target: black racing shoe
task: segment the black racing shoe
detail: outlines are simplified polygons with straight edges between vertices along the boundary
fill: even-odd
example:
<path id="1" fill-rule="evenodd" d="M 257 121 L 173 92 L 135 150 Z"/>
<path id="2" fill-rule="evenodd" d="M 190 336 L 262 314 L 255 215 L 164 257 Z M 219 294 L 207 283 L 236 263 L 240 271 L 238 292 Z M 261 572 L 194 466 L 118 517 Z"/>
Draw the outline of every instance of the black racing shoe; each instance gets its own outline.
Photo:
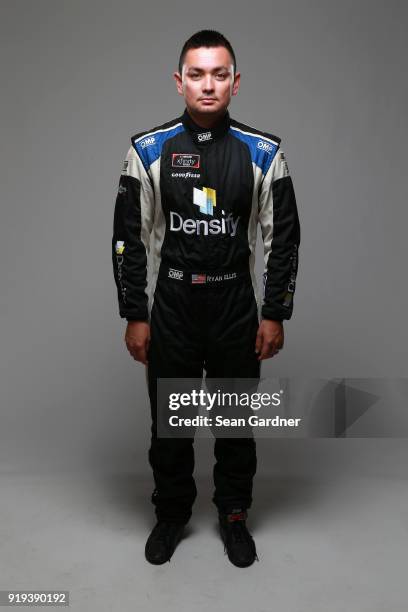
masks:
<path id="1" fill-rule="evenodd" d="M 224 553 L 228 554 L 229 561 L 239 567 L 249 567 L 255 560 L 259 561 L 254 540 L 248 530 L 245 522 L 247 517 L 247 511 L 237 510 L 239 511 L 228 514 L 219 513 L 219 522 L 220 532 L 224 545 Z"/>
<path id="2" fill-rule="evenodd" d="M 170 560 L 173 553 L 183 534 L 185 524 L 169 521 L 159 520 L 150 534 L 145 547 L 145 556 L 148 561 L 153 564 L 162 564 Z"/>

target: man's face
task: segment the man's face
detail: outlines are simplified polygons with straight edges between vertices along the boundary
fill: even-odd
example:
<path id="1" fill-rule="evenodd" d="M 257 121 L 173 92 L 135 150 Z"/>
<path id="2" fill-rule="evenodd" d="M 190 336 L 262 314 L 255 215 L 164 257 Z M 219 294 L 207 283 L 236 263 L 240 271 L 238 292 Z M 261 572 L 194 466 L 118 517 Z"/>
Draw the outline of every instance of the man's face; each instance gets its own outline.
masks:
<path id="1" fill-rule="evenodd" d="M 232 95 L 237 95 L 240 78 L 240 74 L 233 75 L 233 60 L 228 50 L 222 46 L 206 48 L 190 49 L 186 54 L 181 76 L 177 71 L 174 75 L 179 94 L 184 96 L 187 108 L 195 114 L 222 114 L 228 106 Z"/>

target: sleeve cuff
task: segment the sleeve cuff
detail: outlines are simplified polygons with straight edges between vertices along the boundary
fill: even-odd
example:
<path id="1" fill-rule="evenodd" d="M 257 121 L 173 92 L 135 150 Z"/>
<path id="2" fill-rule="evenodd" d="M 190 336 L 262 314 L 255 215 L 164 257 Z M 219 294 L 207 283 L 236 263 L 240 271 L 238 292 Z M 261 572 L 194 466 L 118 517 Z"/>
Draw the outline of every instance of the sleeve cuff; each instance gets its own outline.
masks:
<path id="1" fill-rule="evenodd" d="M 140 307 L 136 309 L 132 310 L 124 310 L 120 309 L 119 313 L 121 318 L 124 318 L 128 321 L 144 321 L 149 322 L 149 315 L 147 307 Z"/>
<path id="2" fill-rule="evenodd" d="M 284 320 L 289 320 L 292 315 L 292 310 L 286 309 L 284 307 L 264 305 L 261 310 L 261 315 L 263 319 L 274 320 L 282 322 Z"/>

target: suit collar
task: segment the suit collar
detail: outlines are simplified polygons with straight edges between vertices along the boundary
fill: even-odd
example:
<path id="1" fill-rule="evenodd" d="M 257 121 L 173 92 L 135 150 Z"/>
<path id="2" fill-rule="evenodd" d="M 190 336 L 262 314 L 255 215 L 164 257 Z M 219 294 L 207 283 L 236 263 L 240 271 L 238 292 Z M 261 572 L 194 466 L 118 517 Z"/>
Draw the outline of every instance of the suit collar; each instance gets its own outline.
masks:
<path id="1" fill-rule="evenodd" d="M 204 128 L 196 123 L 188 112 L 186 107 L 181 118 L 183 124 L 190 133 L 196 144 L 201 145 L 209 144 L 215 140 L 223 136 L 228 131 L 230 124 L 230 116 L 227 109 L 221 120 L 220 118 L 215 125 L 208 129 Z"/>

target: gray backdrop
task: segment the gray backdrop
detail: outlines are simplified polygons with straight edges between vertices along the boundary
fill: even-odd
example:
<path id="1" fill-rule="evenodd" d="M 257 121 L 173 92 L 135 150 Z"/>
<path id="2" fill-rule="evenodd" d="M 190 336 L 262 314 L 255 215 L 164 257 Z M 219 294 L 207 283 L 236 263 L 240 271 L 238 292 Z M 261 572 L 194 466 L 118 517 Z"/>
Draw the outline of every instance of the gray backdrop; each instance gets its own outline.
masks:
<path id="1" fill-rule="evenodd" d="M 233 44 L 242 76 L 241 90 L 230 106 L 231 116 L 281 137 L 295 185 L 302 230 L 298 282 L 293 319 L 285 324 L 286 344 L 280 356 L 263 363 L 263 375 L 321 377 L 407 377 L 406 285 L 407 165 L 406 3 L 362 1 L 206 2 L 200 6 L 174 1 L 170 3 L 49 1 L 2 3 L 2 103 L 1 180 L 2 190 L 1 249 L 1 393 L 0 464 L 2 471 L 94 468 L 150 472 L 147 461 L 150 425 L 144 368 L 130 357 L 123 341 L 125 322 L 119 318 L 110 251 L 114 204 L 121 166 L 132 135 L 175 117 L 185 108 L 172 77 L 183 41 L 198 29 L 219 28 Z M 405 474 L 407 455 L 406 440 L 262 440 L 259 444 L 259 471 L 300 472 L 327 470 L 372 470 Z M 212 441 L 197 440 L 197 471 L 209 472 L 212 462 Z M 261 258 L 256 266 L 260 280 Z"/>

